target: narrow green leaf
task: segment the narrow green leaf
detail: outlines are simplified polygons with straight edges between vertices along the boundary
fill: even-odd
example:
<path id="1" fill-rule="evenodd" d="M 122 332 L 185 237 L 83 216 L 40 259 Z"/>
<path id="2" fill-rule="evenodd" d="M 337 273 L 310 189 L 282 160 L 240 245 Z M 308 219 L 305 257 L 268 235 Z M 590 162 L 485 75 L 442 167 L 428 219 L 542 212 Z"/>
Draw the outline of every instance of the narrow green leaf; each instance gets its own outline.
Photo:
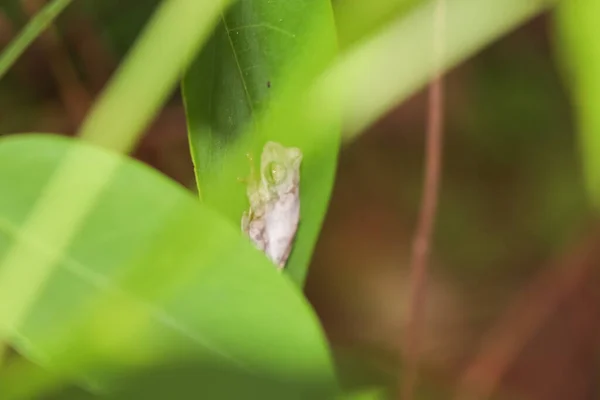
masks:
<path id="1" fill-rule="evenodd" d="M 25 27 L 13 41 L 4 49 L 0 55 L 0 78 L 1 80 L 15 62 L 29 46 L 54 20 L 73 0 L 51 0 L 29 21 Z"/>
<path id="2" fill-rule="evenodd" d="M 208 376 L 197 375 L 196 388 L 211 384 L 217 393 L 227 381 L 217 379 L 221 367 L 224 374 L 238 374 L 252 381 L 252 376 L 323 393 L 334 389 L 334 380 L 328 348 L 315 316 L 299 291 L 283 276 L 230 224 L 174 183 L 142 164 L 78 142 L 53 136 L 25 135 L 0 140 L 0 190 L 11 195 L 0 198 L 0 254 L 5 260 L 16 247 L 28 255 L 19 265 L 2 263 L 0 267 L 1 301 L 0 332 L 27 357 L 52 370 L 83 375 L 98 388 L 106 388 L 139 368 L 159 367 L 164 363 L 199 363 L 212 371 Z M 30 231 L 27 217 L 40 197 L 44 198 L 56 171 L 64 167 L 64 158 L 71 158 L 71 179 L 63 184 L 65 207 L 71 207 L 91 187 L 101 187 L 93 193 L 95 201 L 66 247 L 57 242 L 54 233 L 64 221 L 56 219 L 43 230 Z M 86 183 L 95 170 L 104 170 L 109 165 L 112 169 L 111 179 L 99 186 L 93 178 L 91 184 Z M 0 394 L 17 390 L 14 385 L 29 384 L 13 377 L 0 385 Z M 43 274 L 30 262 L 54 265 Z M 26 308 L 21 308 L 21 296 L 27 297 Z M 19 307 L 17 318 L 10 308 L 15 305 Z M 248 397 L 260 397 L 260 393 L 248 393 Z"/>
<path id="3" fill-rule="evenodd" d="M 592 204 L 598 209 L 600 208 L 600 114 L 599 110 L 600 98 L 600 47 L 598 40 L 600 32 L 600 3 L 596 0 L 561 1 L 556 13 L 557 52 L 564 70 L 566 81 L 572 94 L 577 122 L 579 128 L 581 153 L 584 173 L 588 194 Z"/>
<path id="4" fill-rule="evenodd" d="M 250 175 L 250 166 L 244 153 L 251 153 L 257 164 L 265 141 L 270 140 L 301 148 L 304 155 L 301 173 L 301 220 L 294 247 L 286 271 L 299 285 L 303 282 L 326 209 L 332 187 L 339 143 L 339 126 L 333 124 L 306 131 L 293 108 L 301 104 L 314 77 L 323 70 L 335 54 L 336 42 L 331 5 L 328 0 L 249 0 L 235 4 L 223 18 L 209 45 L 203 51 L 185 77 L 183 84 L 190 141 L 200 196 L 205 203 L 218 210 L 234 224 L 239 227 L 242 213 L 248 207 L 244 186 L 237 181 Z"/>

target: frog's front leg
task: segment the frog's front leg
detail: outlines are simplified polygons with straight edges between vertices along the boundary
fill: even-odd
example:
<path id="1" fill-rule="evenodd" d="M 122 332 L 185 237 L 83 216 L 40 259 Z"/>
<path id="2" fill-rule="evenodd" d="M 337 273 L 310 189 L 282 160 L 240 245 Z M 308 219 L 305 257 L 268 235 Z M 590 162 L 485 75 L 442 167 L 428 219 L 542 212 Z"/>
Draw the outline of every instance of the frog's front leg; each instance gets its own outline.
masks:
<path id="1" fill-rule="evenodd" d="M 244 233 L 248 234 L 250 221 L 251 219 L 251 211 L 244 211 L 242 216 L 241 223 L 241 229 Z"/>
<path id="2" fill-rule="evenodd" d="M 241 227 L 242 225 L 242 230 L 245 234 L 249 235 L 250 231 L 250 225 L 252 221 L 255 217 L 255 215 L 252 211 L 252 209 L 248 210 L 246 210 L 242 215 L 242 221 Z"/>

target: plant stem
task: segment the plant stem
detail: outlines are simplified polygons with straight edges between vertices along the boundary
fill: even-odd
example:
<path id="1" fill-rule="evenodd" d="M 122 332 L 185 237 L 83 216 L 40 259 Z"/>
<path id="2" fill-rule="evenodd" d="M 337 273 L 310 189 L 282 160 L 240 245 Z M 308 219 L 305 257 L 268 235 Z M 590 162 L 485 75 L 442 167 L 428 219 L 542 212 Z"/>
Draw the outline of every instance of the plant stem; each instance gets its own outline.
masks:
<path id="1" fill-rule="evenodd" d="M 433 49 L 434 77 L 430 84 L 429 89 L 425 163 L 425 177 L 422 203 L 417 228 L 415 232 L 410 264 L 411 282 L 408 322 L 404 352 L 405 365 L 401 391 L 403 400 L 412 400 L 418 376 L 419 340 L 425 306 L 427 274 L 427 264 L 429 256 L 431 240 L 437 208 L 442 159 L 443 135 L 443 71 L 442 67 L 443 43 L 445 12 L 445 0 L 437 0 L 434 22 Z"/>
<path id="2" fill-rule="evenodd" d="M 73 0 L 52 0 L 46 5 L 29 21 L 25 27 L 0 55 L 0 80 L 5 75 L 15 62 L 24 52 L 27 48 L 54 20 Z"/>

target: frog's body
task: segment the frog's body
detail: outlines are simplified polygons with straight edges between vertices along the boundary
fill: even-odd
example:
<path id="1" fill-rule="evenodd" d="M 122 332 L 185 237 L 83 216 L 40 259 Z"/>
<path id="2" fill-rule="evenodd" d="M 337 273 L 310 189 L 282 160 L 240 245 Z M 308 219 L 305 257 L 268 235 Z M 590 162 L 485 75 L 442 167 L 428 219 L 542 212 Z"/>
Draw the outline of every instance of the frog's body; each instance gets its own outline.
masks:
<path id="1" fill-rule="evenodd" d="M 242 218 L 242 229 L 250 238 L 257 248 L 261 250 L 280 268 L 284 267 L 290 254 L 295 235 L 297 230 L 300 216 L 299 183 L 300 177 L 299 170 L 302 159 L 302 152 L 296 148 L 288 148 L 274 142 L 268 142 L 264 147 L 261 157 L 260 178 L 251 177 L 247 190 L 250 207 L 244 214 Z"/>

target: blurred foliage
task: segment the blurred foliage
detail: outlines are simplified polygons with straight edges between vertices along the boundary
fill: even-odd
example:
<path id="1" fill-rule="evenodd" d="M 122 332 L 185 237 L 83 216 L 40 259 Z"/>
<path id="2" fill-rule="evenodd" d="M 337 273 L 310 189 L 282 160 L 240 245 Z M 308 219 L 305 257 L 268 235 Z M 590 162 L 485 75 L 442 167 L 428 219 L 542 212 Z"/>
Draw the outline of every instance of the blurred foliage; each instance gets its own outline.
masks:
<path id="1" fill-rule="evenodd" d="M 446 160 L 446 167 L 452 181 L 446 183 L 438 233 L 445 261 L 457 260 L 453 268 L 461 264 L 461 281 L 476 280 L 490 273 L 490 260 L 504 260 L 494 274 L 514 275 L 518 271 L 526 272 L 537 267 L 529 261 L 519 262 L 520 254 L 513 251 L 532 241 L 539 244 L 539 251 L 545 253 L 558 247 L 578 231 L 589 213 L 577 164 L 577 153 L 571 129 L 567 98 L 547 55 L 535 51 L 541 44 L 534 36 L 531 28 L 532 35 L 520 34 L 487 51 L 469 71 L 468 96 L 452 119 L 454 123 L 449 139 L 451 151 Z M 458 245 L 464 236 L 471 237 L 473 241 L 469 247 Z M 461 228 L 468 231 L 458 235 L 452 233 Z M 484 267 L 480 275 L 475 272 Z"/>
<path id="2" fill-rule="evenodd" d="M 0 149 L 5 190 L 12 193 L 0 206 L 11 219 L 4 221 L 2 248 L 7 255 L 1 274 L 2 300 L 13 305 L 0 313 L 2 330 L 19 350 L 47 367 L 80 375 L 96 387 L 104 387 L 134 366 L 151 365 L 175 359 L 191 359 L 221 365 L 232 371 L 261 373 L 293 383 L 294 379 L 318 380 L 320 385 L 327 385 L 329 366 L 328 352 L 309 309 L 304 302 L 250 244 L 211 210 L 197 205 L 192 196 L 146 167 L 128 160 L 119 160 L 115 155 L 55 137 L 17 136 L 4 140 Z M 63 159 L 70 159 L 76 171 L 116 164 L 115 176 L 103 188 L 94 207 L 68 248 L 61 249 L 62 237 L 54 232 L 34 231 L 34 227 L 25 225 L 21 230 L 35 240 L 24 239 L 17 249 L 11 248 L 19 234 L 17 228 L 34 207 L 39 197 L 48 198 L 52 185 L 51 178 Z M 39 268 L 15 270 L 9 262 L 17 251 L 26 251 L 28 260 Z M 64 189 L 71 193 L 94 184 L 90 174 L 79 175 Z M 45 261 L 61 250 L 61 260 L 51 272 L 41 270 Z M 1 390 L 11 390 L 20 381 L 3 383 Z M 194 380 L 196 386 L 203 386 L 201 377 Z M 22 158 L 22 149 L 27 149 L 28 157 Z M 71 209 L 78 198 L 71 196 Z M 28 184 L 18 185 L 22 177 Z M 265 349 L 273 352 L 265 357 Z M 212 230 L 203 229 L 209 223 Z M 275 319 L 283 323 L 270 324 Z"/>
<path id="3" fill-rule="evenodd" d="M 600 47 L 597 42 L 597 16 L 600 11 L 600 2 L 590 0 L 577 2 L 573 4 L 561 4 L 557 12 L 557 53 L 560 57 L 560 62 L 567 79 L 576 106 L 574 111 L 576 116 L 580 135 L 582 161 L 588 194 L 593 205 L 597 208 L 600 204 L 600 138 L 600 115 L 597 111 L 597 107 L 600 96 L 600 79 L 597 72 L 600 67 Z"/>
<path id="4" fill-rule="evenodd" d="M 169 97 L 184 119 L 175 83 L 186 70 L 183 88 L 192 155 L 203 203 L 150 169 L 130 159 L 69 140 L 37 135 L 4 139 L 0 145 L 3 194 L 0 204 L 3 262 L 0 268 L 0 296 L 9 307 L 0 314 L 0 325 L 6 341 L 39 366 L 17 356 L 0 371 L 0 392 L 8 399 L 47 393 L 50 399 L 195 398 L 200 393 L 217 398 L 293 398 L 380 398 L 398 373 L 397 344 L 403 328 L 403 277 L 398 266 L 405 263 L 422 184 L 422 99 L 412 97 L 432 75 L 430 44 L 434 1 L 402 0 L 348 1 L 250 0 L 231 5 L 180 0 L 131 2 L 79 0 L 57 20 L 58 31 L 86 90 L 91 72 L 71 30 L 81 20 L 98 39 L 118 70 L 78 131 L 84 140 L 127 154 Z M 458 335 L 471 351 L 473 333 L 503 309 L 509 296 L 591 220 L 585 196 L 594 198 L 596 89 L 593 13 L 595 2 L 559 7 L 560 56 L 566 79 L 562 84 L 549 56 L 543 19 L 491 47 L 449 74 L 444 175 L 433 263 L 434 277 L 430 296 L 434 318 L 456 319 L 465 312 L 468 327 Z M 287 275 L 279 276 L 239 232 L 239 216 L 245 207 L 244 187 L 235 180 L 249 172 L 245 152 L 258 154 L 265 139 L 302 147 L 305 157 L 302 173 L 303 221 Z M 47 131 L 66 132 L 64 94 L 46 42 L 36 42 L 0 84 L 0 132 Z M 448 3 L 448 41 L 442 64 L 450 69 L 550 6 L 555 1 L 457 0 Z M 10 20 L 13 36 L 29 19 L 21 1 L 5 0 L 0 7 L 0 23 Z M 448 398 L 445 384 L 427 369 L 418 399 Z M 307 293 L 322 321 L 317 321 L 300 289 L 314 253 Z M 402 101 L 405 106 L 372 128 L 370 135 L 358 136 Z M 577 117 L 583 140 L 578 154 L 571 114 Z M 375 367 L 357 349 L 377 347 Z M 587 194 L 578 165 L 581 154 L 588 182 Z M 438 327 L 432 334 L 451 338 L 455 332 Z M 346 142 L 338 165 L 342 121 Z M 450 375 L 456 367 L 453 359 L 441 368 Z M 465 301 L 457 308 L 449 300 L 456 294 Z M 447 354 L 432 346 L 436 362 Z M 162 139 L 173 129 L 168 126 L 159 131 Z M 325 343 L 323 326 L 334 346 Z M 319 302 L 319 291 L 332 311 Z M 352 357 L 338 357 L 349 348 Z"/>
<path id="5" fill-rule="evenodd" d="M 113 52 L 119 58 L 123 57 L 133 44 L 147 21 L 160 3 L 160 0 L 148 0 L 133 2 L 100 1 L 90 0 L 79 0 L 76 5 L 77 9 L 73 13 L 73 18 L 77 18 L 77 15 L 82 11 L 91 16 L 94 22 L 97 26 L 102 28 L 100 31 Z M 66 13 L 65 17 L 70 17 L 69 13 Z"/>

